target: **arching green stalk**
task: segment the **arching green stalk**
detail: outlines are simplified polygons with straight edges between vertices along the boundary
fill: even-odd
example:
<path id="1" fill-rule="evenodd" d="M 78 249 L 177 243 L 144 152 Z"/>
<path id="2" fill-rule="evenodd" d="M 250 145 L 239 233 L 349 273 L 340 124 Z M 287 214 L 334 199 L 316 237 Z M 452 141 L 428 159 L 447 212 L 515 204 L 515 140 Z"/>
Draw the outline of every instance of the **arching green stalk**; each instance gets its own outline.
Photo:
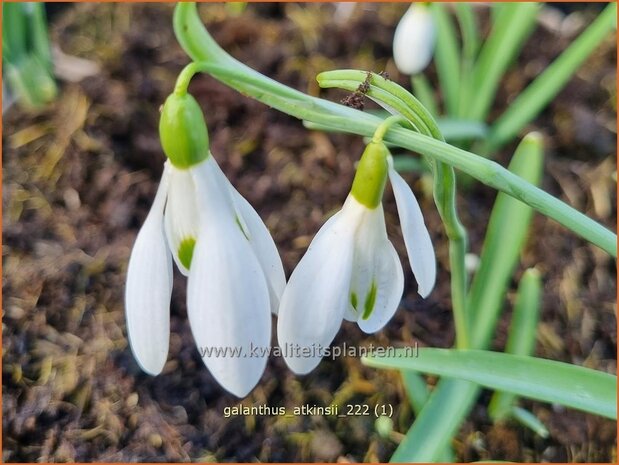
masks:
<path id="1" fill-rule="evenodd" d="M 177 37 L 189 55 L 196 61 L 207 61 L 204 70 L 229 86 L 268 105 L 295 117 L 331 127 L 335 130 L 371 137 L 382 120 L 366 113 L 331 102 L 304 94 L 260 74 L 226 54 L 214 41 L 203 26 L 198 16 L 195 3 L 180 3 L 176 7 L 174 21 Z M 446 163 L 469 174 L 487 185 L 522 201 L 541 213 L 559 222 L 577 234 L 616 257 L 616 235 L 593 220 L 556 198 L 518 177 L 496 163 L 474 154 L 405 128 L 394 128 L 385 136 L 385 141 Z"/>

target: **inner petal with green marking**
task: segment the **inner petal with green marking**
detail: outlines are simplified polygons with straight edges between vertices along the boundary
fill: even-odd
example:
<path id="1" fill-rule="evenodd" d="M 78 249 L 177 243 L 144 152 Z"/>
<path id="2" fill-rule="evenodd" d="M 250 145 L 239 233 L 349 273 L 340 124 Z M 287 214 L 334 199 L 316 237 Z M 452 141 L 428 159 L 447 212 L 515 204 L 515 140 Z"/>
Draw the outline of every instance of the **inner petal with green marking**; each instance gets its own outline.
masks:
<path id="1" fill-rule="evenodd" d="M 372 282 L 364 303 L 364 311 L 361 319 L 367 320 L 371 315 L 375 305 L 376 301 L 377 292 L 377 288 L 376 281 L 372 279 Z"/>
<path id="2" fill-rule="evenodd" d="M 351 292 L 350 297 L 350 302 L 352 306 L 355 310 L 357 310 L 358 300 L 357 294 L 355 292 Z"/>
<path id="3" fill-rule="evenodd" d="M 178 252 L 178 257 L 183 266 L 190 270 L 190 268 L 196 241 L 195 237 L 187 237 L 182 240 L 179 247 Z"/>
<path id="4" fill-rule="evenodd" d="M 242 222 L 240 217 L 237 215 L 236 214 L 235 219 L 236 223 L 242 232 L 245 237 L 248 241 L 250 240 L 249 235 L 246 229 L 246 228 Z"/>

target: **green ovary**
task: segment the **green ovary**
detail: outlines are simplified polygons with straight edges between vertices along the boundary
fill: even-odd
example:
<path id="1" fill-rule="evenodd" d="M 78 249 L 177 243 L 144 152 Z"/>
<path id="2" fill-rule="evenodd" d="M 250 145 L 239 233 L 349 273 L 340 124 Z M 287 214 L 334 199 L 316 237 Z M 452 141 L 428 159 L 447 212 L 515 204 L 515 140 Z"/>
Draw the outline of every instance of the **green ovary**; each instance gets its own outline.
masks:
<path id="1" fill-rule="evenodd" d="M 389 152 L 386 146 L 381 142 L 371 142 L 366 148 L 359 162 L 351 190 L 351 193 L 358 202 L 367 207 L 373 209 L 380 205 L 382 198 L 384 189 L 388 175 L 388 164 L 387 160 Z"/>
<path id="2" fill-rule="evenodd" d="M 201 108 L 195 99 L 190 94 L 179 95 L 175 93 L 167 98 L 163 106 L 160 118 L 159 129 L 160 139 L 164 152 L 172 164 L 179 169 L 187 169 L 200 163 L 209 156 L 209 140 L 207 128 Z"/>
<path id="3" fill-rule="evenodd" d="M 179 260 L 184 267 L 189 271 L 192 260 L 194 250 L 196 241 L 194 237 L 189 237 L 182 240 L 179 246 L 178 251 L 178 256 Z"/>

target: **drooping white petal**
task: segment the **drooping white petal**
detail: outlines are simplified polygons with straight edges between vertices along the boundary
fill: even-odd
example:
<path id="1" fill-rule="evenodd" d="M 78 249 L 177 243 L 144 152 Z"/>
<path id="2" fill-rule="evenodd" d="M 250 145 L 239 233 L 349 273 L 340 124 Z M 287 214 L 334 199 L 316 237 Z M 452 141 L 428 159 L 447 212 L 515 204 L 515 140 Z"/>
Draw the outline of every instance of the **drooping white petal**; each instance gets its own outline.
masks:
<path id="1" fill-rule="evenodd" d="M 230 190 L 240 223 L 245 231 L 251 246 L 264 272 L 269 288 L 270 304 L 272 313 L 277 315 L 280 299 L 286 284 L 285 274 L 279 253 L 271 235 L 269 231 L 259 215 L 251 205 L 232 185 L 221 171 L 218 165 L 215 162 L 215 167 Z"/>
<path id="2" fill-rule="evenodd" d="M 318 365 L 326 348 L 330 345 L 338 331 L 345 313 L 349 305 L 350 293 L 350 284 L 353 262 L 354 234 L 358 224 L 361 205 L 350 195 L 342 210 L 333 217 L 324 225 L 311 243 L 306 253 L 293 272 L 282 296 L 278 317 L 278 342 L 288 366 L 297 374 L 306 374 Z"/>
<path id="3" fill-rule="evenodd" d="M 164 220 L 166 236 L 176 264 L 183 275 L 187 276 L 189 271 L 179 256 L 179 251 L 184 241 L 195 241 L 198 235 L 199 224 L 195 185 L 189 170 L 179 169 L 169 164 L 170 180 L 170 185 Z"/>
<path id="4" fill-rule="evenodd" d="M 425 4 L 412 4 L 401 19 L 395 31 L 393 43 L 393 55 L 396 66 L 401 73 L 411 75 L 419 73 L 428 65 L 432 58 L 436 37 L 436 32 L 431 10 Z"/>
<path id="5" fill-rule="evenodd" d="M 242 197 L 235 189 L 235 204 L 239 213 L 242 217 L 248 229 L 249 237 L 249 242 L 259 261 L 268 283 L 271 306 L 271 312 L 277 315 L 280 299 L 286 284 L 286 279 L 281 259 L 274 241 L 268 229 L 260 217 L 247 200 Z"/>
<path id="6" fill-rule="evenodd" d="M 354 300 L 356 304 L 355 319 L 363 331 L 367 333 L 375 332 L 382 328 L 391 318 L 397 309 L 402 296 L 404 283 L 402 267 L 397 254 L 387 236 L 383 208 L 381 204 L 377 208 L 367 210 L 358 228 L 355 240 L 355 252 L 353 274 L 351 284 L 351 294 L 354 294 Z"/>
<path id="7" fill-rule="evenodd" d="M 425 298 L 433 289 L 436 278 L 436 260 L 434 250 L 429 233 L 425 225 L 422 213 L 418 203 L 410 187 L 402 177 L 398 174 L 390 162 L 389 175 L 398 210 L 403 236 L 411 267 L 418 284 L 418 293 Z"/>
<path id="8" fill-rule="evenodd" d="M 169 310 L 172 286 L 172 259 L 166 243 L 163 222 L 163 214 L 168 188 L 168 171 L 166 167 L 152 207 L 143 225 L 138 234 L 129 260 L 125 293 L 125 307 L 128 337 L 132 351 L 138 363 L 144 371 L 152 375 L 158 375 L 162 370 L 167 358 L 169 343 Z"/>
<path id="9" fill-rule="evenodd" d="M 245 397 L 258 382 L 266 365 L 271 332 L 271 322 L 268 287 L 261 267 L 247 239 L 237 223 L 234 207 L 226 186 L 221 183 L 211 155 L 206 161 L 191 169 L 194 179 L 200 207 L 200 233 L 195 248 L 188 281 L 188 314 L 193 334 L 205 364 L 219 383 L 227 390 L 239 397 Z"/>

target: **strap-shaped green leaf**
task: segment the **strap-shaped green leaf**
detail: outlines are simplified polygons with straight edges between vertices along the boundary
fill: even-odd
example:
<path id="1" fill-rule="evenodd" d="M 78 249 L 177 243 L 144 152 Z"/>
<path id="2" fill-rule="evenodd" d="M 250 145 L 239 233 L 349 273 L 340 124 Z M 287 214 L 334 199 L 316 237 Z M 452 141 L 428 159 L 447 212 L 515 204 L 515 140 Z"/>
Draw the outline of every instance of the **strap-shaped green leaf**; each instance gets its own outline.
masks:
<path id="1" fill-rule="evenodd" d="M 617 419 L 617 405 L 616 401 L 617 383 L 616 376 L 579 366 L 551 360 L 488 351 L 421 348 L 418 357 L 406 357 L 403 353 L 388 357 L 364 357 L 364 364 L 380 368 L 391 368 L 403 370 L 411 370 L 473 382 L 487 388 L 510 392 L 523 397 L 559 404 L 613 419 Z"/>

